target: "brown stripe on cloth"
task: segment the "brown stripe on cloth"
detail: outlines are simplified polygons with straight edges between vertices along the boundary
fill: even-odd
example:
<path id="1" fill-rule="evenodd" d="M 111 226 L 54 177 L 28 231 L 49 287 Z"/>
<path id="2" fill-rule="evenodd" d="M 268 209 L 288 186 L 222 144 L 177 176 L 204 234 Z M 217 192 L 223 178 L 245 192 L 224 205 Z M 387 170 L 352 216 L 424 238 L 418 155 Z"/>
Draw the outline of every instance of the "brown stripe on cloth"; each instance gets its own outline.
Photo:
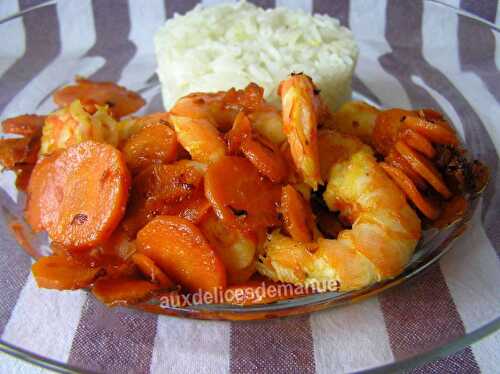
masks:
<path id="1" fill-rule="evenodd" d="M 89 296 L 83 308 L 81 318 L 74 337 L 68 363 L 76 367 L 80 367 L 91 371 L 117 373 L 149 373 L 150 364 L 156 331 L 157 316 L 149 313 L 122 308 L 116 308 L 110 309 L 97 300 L 93 296 Z"/>
<path id="2" fill-rule="evenodd" d="M 395 358 L 400 361 L 420 353 L 429 351 L 461 337 L 466 333 L 464 327 L 438 264 L 437 263 L 420 276 L 385 292 L 378 297 L 380 301 L 392 350 Z M 451 367 L 459 367 L 465 372 L 472 373 L 479 372 L 478 366 L 470 349 L 466 349 L 459 353 L 437 361 L 433 365 L 437 368 L 444 366 Z"/>
<path id="3" fill-rule="evenodd" d="M 173 17 L 175 13 L 184 14 L 196 6 L 200 1 L 196 0 L 165 0 L 164 3 L 167 18 Z"/>
<path id="4" fill-rule="evenodd" d="M 129 38 L 131 26 L 128 2 L 119 0 L 113 0 L 103 1 L 93 0 L 92 5 L 92 10 L 94 19 L 96 38 L 96 42 L 86 55 L 90 57 L 98 56 L 105 58 L 105 64 L 89 78 L 94 80 L 119 82 L 122 71 L 132 58 L 136 52 L 136 47 Z"/>
<path id="5" fill-rule="evenodd" d="M 315 369 L 312 334 L 308 315 L 281 319 L 247 322 L 233 322 L 231 326 L 230 345 L 231 356 L 230 361 L 230 370 L 232 374 L 255 373 L 288 373 L 314 373 Z"/>
<path id="6" fill-rule="evenodd" d="M 24 14 L 21 19 L 25 30 L 25 51 L 22 57 L 4 73 L 0 80 L 0 114 L 10 101 L 15 96 L 34 78 L 55 59 L 60 52 L 61 48 L 58 19 L 55 5 L 52 4 Z M 30 0 L 19 0 L 19 6 L 22 11 L 38 3 Z"/>
<path id="7" fill-rule="evenodd" d="M 275 6 L 275 1 L 273 0 L 248 0 L 248 2 L 253 3 L 253 4 L 261 7 L 266 9 L 269 8 L 274 8 Z"/>
<path id="8" fill-rule="evenodd" d="M 334 2 L 329 2 L 322 0 L 314 0 L 313 5 L 313 13 L 320 14 L 325 14 L 338 19 L 342 26 L 349 27 L 350 0 L 338 0 Z M 352 86 L 354 90 L 362 95 L 373 103 L 380 105 L 380 101 L 377 97 L 363 82 L 355 73 L 352 79 Z"/>

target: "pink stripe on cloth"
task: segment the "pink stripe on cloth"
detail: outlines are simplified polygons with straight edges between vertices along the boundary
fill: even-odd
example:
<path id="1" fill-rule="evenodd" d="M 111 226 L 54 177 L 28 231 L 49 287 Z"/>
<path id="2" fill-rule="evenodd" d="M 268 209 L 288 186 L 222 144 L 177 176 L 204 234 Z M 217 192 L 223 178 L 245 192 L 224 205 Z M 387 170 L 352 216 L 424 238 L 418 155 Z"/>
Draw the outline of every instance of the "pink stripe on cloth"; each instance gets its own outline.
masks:
<path id="1" fill-rule="evenodd" d="M 230 372 L 235 374 L 250 373 L 288 373 L 315 373 L 312 333 L 308 315 L 288 318 L 249 322 L 233 322 L 231 328 L 230 349 L 231 353 Z"/>
<path id="2" fill-rule="evenodd" d="M 73 342 L 68 362 L 70 365 L 92 371 L 116 373 L 149 373 L 157 322 L 157 316 L 149 313 L 122 308 L 115 308 L 111 309 L 105 306 L 90 294 L 83 309 L 82 314 Z"/>
<path id="3" fill-rule="evenodd" d="M 465 329 L 440 269 L 439 265 L 434 265 L 422 275 L 382 294 L 379 297 L 381 304 L 392 350 L 396 359 L 401 360 L 436 348 L 461 337 L 465 334 Z M 470 350 L 460 355 L 447 357 L 448 365 L 457 364 L 469 372 L 474 372 L 478 367 L 473 355 Z"/>

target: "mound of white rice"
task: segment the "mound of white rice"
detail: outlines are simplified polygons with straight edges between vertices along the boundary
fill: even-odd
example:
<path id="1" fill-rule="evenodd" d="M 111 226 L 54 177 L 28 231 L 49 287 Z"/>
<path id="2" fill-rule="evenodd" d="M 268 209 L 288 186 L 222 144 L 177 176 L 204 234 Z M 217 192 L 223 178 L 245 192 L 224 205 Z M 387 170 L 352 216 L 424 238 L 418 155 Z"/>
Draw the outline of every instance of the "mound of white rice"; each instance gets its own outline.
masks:
<path id="1" fill-rule="evenodd" d="M 311 76 L 331 108 L 337 108 L 351 96 L 351 79 L 356 62 L 358 51 L 351 32 L 335 19 L 324 15 L 310 15 L 303 12 L 281 8 L 266 10 L 245 2 L 226 4 L 205 8 L 199 5 L 184 16 L 177 15 L 160 28 L 155 37 L 155 45 L 164 106 L 168 111 L 178 98 L 193 92 L 213 92 L 232 88 L 242 88 L 252 81 L 264 87 L 266 98 L 275 103 L 279 103 L 277 89 L 279 82 L 292 72 L 303 72 Z"/>

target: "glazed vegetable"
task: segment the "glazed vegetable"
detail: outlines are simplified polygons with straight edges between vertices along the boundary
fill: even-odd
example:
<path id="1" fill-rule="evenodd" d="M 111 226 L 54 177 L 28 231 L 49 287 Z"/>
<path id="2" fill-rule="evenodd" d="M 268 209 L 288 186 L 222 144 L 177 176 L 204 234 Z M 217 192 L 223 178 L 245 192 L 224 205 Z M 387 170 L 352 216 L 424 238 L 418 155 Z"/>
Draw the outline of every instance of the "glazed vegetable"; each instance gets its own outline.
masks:
<path id="1" fill-rule="evenodd" d="M 76 100 L 80 100 L 85 107 L 90 112 L 95 111 L 96 106 L 108 106 L 114 117 L 118 119 L 124 116 L 135 112 L 141 108 L 146 102 L 136 93 L 129 90 L 112 82 L 96 82 L 80 77 L 76 77 L 76 84 L 61 88 L 54 93 L 53 97 L 56 104 L 60 107 L 66 107 Z"/>
<path id="2" fill-rule="evenodd" d="M 226 271 L 222 262 L 198 228 L 188 220 L 174 216 L 159 216 L 146 225 L 137 235 L 137 247 L 139 252 L 144 254 L 153 260 L 168 276 L 177 281 L 182 285 L 192 291 L 198 291 L 215 292 L 219 289 L 223 289 L 226 285 Z"/>
<path id="3" fill-rule="evenodd" d="M 130 182 L 130 177 L 122 154 L 112 146 L 91 141 L 87 141 L 66 150 L 56 157 L 47 161 L 43 160 L 36 166 L 34 171 L 35 177 L 31 179 L 28 188 L 28 195 L 27 216 L 34 229 L 44 228 L 48 233 L 51 239 L 73 249 L 86 249 L 99 244 L 108 239 L 124 214 L 127 201 Z"/>

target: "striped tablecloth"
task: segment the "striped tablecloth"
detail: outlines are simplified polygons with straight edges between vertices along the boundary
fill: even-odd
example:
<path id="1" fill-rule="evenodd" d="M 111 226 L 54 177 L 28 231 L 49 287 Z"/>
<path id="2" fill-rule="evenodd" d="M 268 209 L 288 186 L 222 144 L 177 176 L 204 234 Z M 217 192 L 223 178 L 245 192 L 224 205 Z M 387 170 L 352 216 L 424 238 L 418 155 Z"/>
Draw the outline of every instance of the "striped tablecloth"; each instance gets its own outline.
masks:
<path id="1" fill-rule="evenodd" d="M 19 250 L 19 256 L 6 256 L 0 252 L 0 286 L 5 297 L 0 304 L 0 332 L 2 340 L 61 362 L 99 372 L 128 373 L 136 372 L 215 373 L 229 372 L 312 373 L 352 372 L 386 365 L 428 351 L 478 328 L 478 322 L 498 317 L 500 309 L 500 286 L 499 183 L 498 178 L 493 183 L 488 217 L 484 218 L 485 205 L 481 203 L 469 231 L 458 241 L 450 254 L 420 277 L 365 302 L 299 317 L 247 323 L 195 321 L 164 317 L 122 309 L 108 309 L 84 292 L 64 293 L 38 289 L 29 273 L 30 259 Z M 131 56 L 122 56 L 100 69 L 94 78 L 120 81 L 120 74 L 135 57 L 135 50 L 151 42 L 145 40 L 166 17 L 192 7 L 197 1 L 152 0 L 146 1 L 100 1 L 61 2 L 18 24 L 19 34 L 1 40 L 0 46 L 20 56 L 13 61 L 0 61 L 0 110 L 3 118 L 16 110 L 8 100 L 12 90 L 43 90 L 52 83 L 40 77 L 35 86 L 26 87 L 26 82 L 5 87 L 1 77 L 13 70 L 22 77 L 33 58 L 30 54 L 34 45 L 48 35 L 60 41 L 61 45 L 54 45 L 38 52 L 45 62 L 36 68 L 42 77 L 45 70 L 58 69 L 66 62 L 59 57 L 62 49 L 76 39 L 88 44 L 87 56 L 98 60 L 107 53 L 108 46 L 99 42 L 100 33 L 121 33 L 131 45 Z M 500 333 L 496 333 L 471 346 L 419 368 L 415 372 L 494 373 L 500 371 Z M 363 1 L 262 0 L 254 2 L 264 6 L 285 5 L 335 15 L 347 23 L 353 11 Z M 447 0 L 448 5 L 459 7 L 498 25 L 500 17 L 499 4 L 493 0 Z M 499 41 L 493 39 L 491 56 L 483 56 L 493 67 L 489 90 L 496 100 L 495 117 L 499 121 Z M 0 354 L 1 373 L 34 372 L 41 370 L 5 355 Z M 0 2 L 0 18 L 39 3 L 26 0 Z M 412 18 L 421 24 L 432 17 L 421 3 L 411 1 Z M 381 0 L 372 11 L 382 18 L 391 11 L 392 0 Z M 489 132 L 498 150 L 500 146 L 500 130 L 490 127 Z M 36 31 L 33 38 L 23 38 L 23 27 Z M 80 30 L 78 24 L 94 23 L 94 30 Z M 152 21 L 137 23 L 143 16 Z M 13 248 L 18 245 L 12 239 L 8 244 Z M 4 221 L 0 219 L 1 230 L 6 230 Z M 419 38 L 420 25 L 413 30 Z M 481 308 L 477 308 L 477 300 L 481 300 Z M 54 22 L 57 13 L 61 22 Z M 497 164 L 498 157 L 491 155 Z"/>

